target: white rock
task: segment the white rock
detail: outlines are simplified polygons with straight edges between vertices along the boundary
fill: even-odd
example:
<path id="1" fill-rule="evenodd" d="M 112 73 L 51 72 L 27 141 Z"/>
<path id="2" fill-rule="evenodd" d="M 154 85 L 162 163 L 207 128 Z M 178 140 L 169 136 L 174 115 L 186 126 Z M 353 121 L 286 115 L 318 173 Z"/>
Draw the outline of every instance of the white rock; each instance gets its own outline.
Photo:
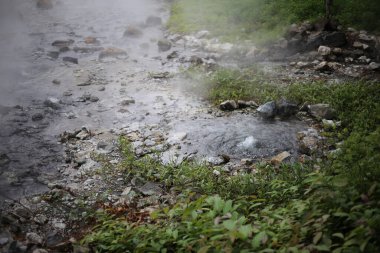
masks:
<path id="1" fill-rule="evenodd" d="M 320 46 L 318 49 L 318 53 L 323 56 L 327 56 L 331 54 L 331 48 L 326 46 Z"/>

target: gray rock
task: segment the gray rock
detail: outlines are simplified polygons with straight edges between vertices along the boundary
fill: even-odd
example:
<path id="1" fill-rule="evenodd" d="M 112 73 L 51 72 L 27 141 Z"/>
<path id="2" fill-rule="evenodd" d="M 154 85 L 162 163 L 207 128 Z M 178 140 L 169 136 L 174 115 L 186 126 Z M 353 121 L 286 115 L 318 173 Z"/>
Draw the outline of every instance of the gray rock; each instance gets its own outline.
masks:
<path id="1" fill-rule="evenodd" d="M 4 166 L 10 163 L 11 160 L 10 159 L 8 155 L 6 154 L 0 154 L 0 166 Z"/>
<path id="2" fill-rule="evenodd" d="M 143 194 L 149 196 L 155 195 L 159 195 L 162 194 L 162 190 L 160 185 L 156 183 L 150 182 L 148 182 L 142 186 L 137 189 Z"/>
<path id="3" fill-rule="evenodd" d="M 60 108 L 60 100 L 56 98 L 52 97 L 49 98 L 44 101 L 44 105 L 47 107 L 49 107 L 55 110 L 61 109 Z"/>
<path id="4" fill-rule="evenodd" d="M 239 108 L 238 103 L 237 105 L 236 101 L 232 100 L 228 100 L 223 102 L 219 105 L 220 110 L 225 111 L 230 111 L 235 110 Z"/>
<path id="5" fill-rule="evenodd" d="M 369 68 L 372 70 L 380 70 L 380 63 L 372 62 L 369 64 Z"/>
<path id="6" fill-rule="evenodd" d="M 63 48 L 68 47 L 74 43 L 74 41 L 70 39 L 68 40 L 57 40 L 52 43 L 52 46 L 60 48 Z"/>
<path id="7" fill-rule="evenodd" d="M 100 141 L 97 145 L 97 150 L 101 151 L 103 153 L 111 153 L 113 150 L 114 152 L 115 146 L 111 143 L 103 141 Z"/>
<path id="8" fill-rule="evenodd" d="M 37 114 L 32 115 L 32 121 L 39 121 L 43 119 L 44 118 L 43 114 L 39 113 L 35 113 Z"/>
<path id="9" fill-rule="evenodd" d="M 62 60 L 65 62 L 69 62 L 74 64 L 78 64 L 79 62 L 78 63 L 78 58 L 66 56 L 67 57 L 63 57 Z"/>
<path id="10" fill-rule="evenodd" d="M 1 237 L 0 240 L 0 246 L 3 246 L 7 244 L 10 240 L 8 237 Z"/>
<path id="11" fill-rule="evenodd" d="M 41 214 L 37 214 L 33 219 L 33 221 L 40 225 L 42 225 L 46 223 L 47 223 L 48 219 L 45 215 Z"/>
<path id="12" fill-rule="evenodd" d="M 318 49 L 318 53 L 323 56 L 327 56 L 331 54 L 331 50 L 332 51 L 330 47 L 324 46 L 320 46 Z"/>
<path id="13" fill-rule="evenodd" d="M 99 97 L 93 96 L 91 96 L 89 100 L 91 101 L 89 102 L 98 102 L 99 101 Z"/>
<path id="14" fill-rule="evenodd" d="M 60 52 L 56 51 L 51 51 L 47 53 L 47 56 L 53 59 L 58 59 Z"/>
<path id="15" fill-rule="evenodd" d="M 37 3 L 37 7 L 41 9 L 49 9 L 53 8 L 53 5 L 51 0 L 38 0 Z"/>
<path id="16" fill-rule="evenodd" d="M 165 52 L 170 50 L 172 46 L 172 45 L 170 41 L 165 39 L 162 39 L 158 41 L 157 44 L 160 52 Z"/>
<path id="17" fill-rule="evenodd" d="M 28 244 L 41 245 L 43 242 L 43 238 L 37 234 L 35 233 L 27 233 L 26 236 L 26 238 L 28 242 Z"/>
<path id="18" fill-rule="evenodd" d="M 123 106 L 126 106 L 132 104 L 136 103 L 135 102 L 135 100 L 133 99 L 126 99 L 120 102 L 122 103 L 119 103 Z"/>
<path id="19" fill-rule="evenodd" d="M 217 157 L 210 157 L 206 159 L 207 163 L 213 166 L 217 166 L 222 165 L 228 162 L 229 161 L 226 161 L 224 157 L 220 156 L 215 156 Z"/>
<path id="20" fill-rule="evenodd" d="M 162 24 L 162 19 L 160 17 L 154 16 L 149 16 L 146 21 L 145 24 L 148 26 L 158 26 Z"/>
<path id="21" fill-rule="evenodd" d="M 260 106 L 257 110 L 257 111 L 261 117 L 263 117 L 265 119 L 273 118 L 276 114 L 276 103 L 273 101 L 269 102 L 268 102 Z"/>
<path id="22" fill-rule="evenodd" d="M 126 37 L 134 38 L 138 38 L 142 36 L 143 34 L 143 32 L 139 29 L 136 27 L 132 26 L 128 26 L 125 31 L 123 36 Z"/>
<path id="23" fill-rule="evenodd" d="M 46 238 L 45 245 L 49 248 L 53 248 L 57 245 L 63 242 L 64 242 L 64 238 L 56 231 L 52 231 L 50 232 L 49 232 Z"/>
<path id="24" fill-rule="evenodd" d="M 298 108 L 297 104 L 290 102 L 284 99 L 281 99 L 277 104 L 277 115 L 283 118 L 289 117 L 294 115 L 298 112 Z"/>
<path id="25" fill-rule="evenodd" d="M 316 118 L 321 119 L 325 119 L 330 120 L 335 118 L 336 116 L 336 115 L 335 111 L 331 108 L 329 104 L 316 104 L 312 105 L 309 105 L 308 107 L 310 115 Z"/>

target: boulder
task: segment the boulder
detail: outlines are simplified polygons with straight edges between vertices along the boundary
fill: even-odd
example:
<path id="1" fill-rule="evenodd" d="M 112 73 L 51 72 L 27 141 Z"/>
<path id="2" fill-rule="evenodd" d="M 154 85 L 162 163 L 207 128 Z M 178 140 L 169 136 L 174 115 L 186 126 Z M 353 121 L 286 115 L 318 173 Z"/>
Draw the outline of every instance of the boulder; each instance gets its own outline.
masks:
<path id="1" fill-rule="evenodd" d="M 332 109 L 329 104 L 315 104 L 313 105 L 309 105 L 308 107 L 310 115 L 316 118 L 321 119 L 325 119 L 330 120 L 334 119 L 336 115 L 335 110 Z"/>
<path id="2" fill-rule="evenodd" d="M 37 3 L 37 7 L 41 9 L 49 9 L 53 8 L 53 5 L 51 0 L 38 0 Z"/>
<path id="3" fill-rule="evenodd" d="M 314 34 L 309 37 L 307 42 L 305 46 L 305 50 L 313 50 L 317 48 L 322 45 L 324 46 L 333 47 L 341 47 L 347 44 L 347 40 L 346 35 L 344 32 L 320 32 Z"/>
<path id="4" fill-rule="evenodd" d="M 261 117 L 263 117 L 265 119 L 273 118 L 276 114 L 276 103 L 273 101 L 269 102 L 268 102 L 258 107 L 257 111 Z"/>
<path id="5" fill-rule="evenodd" d="M 132 26 L 128 26 L 125 31 L 123 35 L 125 37 L 134 38 L 138 38 L 142 36 L 143 34 L 143 32 L 139 29 L 136 27 Z"/>
<path id="6" fill-rule="evenodd" d="M 239 108 L 237 103 L 235 102 L 237 101 L 232 100 L 228 100 L 223 102 L 219 105 L 220 110 L 225 111 L 230 111 L 235 110 Z"/>
<path id="7" fill-rule="evenodd" d="M 172 46 L 171 42 L 169 40 L 165 39 L 162 39 L 158 41 L 157 44 L 160 52 L 165 52 L 170 50 Z"/>
<path id="8" fill-rule="evenodd" d="M 369 68 L 372 70 L 380 70 L 380 63 L 372 62 L 369 64 Z"/>
<path id="9" fill-rule="evenodd" d="M 324 61 L 320 63 L 314 68 L 315 70 L 323 72 L 324 71 L 330 71 L 331 69 L 331 68 L 328 63 L 327 61 Z"/>
<path id="10" fill-rule="evenodd" d="M 297 104 L 290 102 L 284 99 L 282 99 L 277 103 L 276 108 L 277 106 L 276 114 L 282 118 L 286 118 L 294 115 L 298 112 L 298 108 Z"/>

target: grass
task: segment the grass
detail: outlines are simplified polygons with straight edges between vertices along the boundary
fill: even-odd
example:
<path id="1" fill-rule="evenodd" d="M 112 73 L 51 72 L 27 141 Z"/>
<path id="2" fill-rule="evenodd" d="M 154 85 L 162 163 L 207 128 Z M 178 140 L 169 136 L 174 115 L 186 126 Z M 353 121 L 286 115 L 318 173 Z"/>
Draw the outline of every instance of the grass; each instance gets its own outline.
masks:
<path id="1" fill-rule="evenodd" d="M 218 176 L 213 173 L 214 168 L 190 162 L 177 165 L 163 165 L 148 156 L 137 160 L 125 139 L 121 139 L 120 143 L 124 159 L 120 165 L 126 173 L 126 180 L 137 177 L 145 181 L 153 181 L 161 183 L 167 193 L 175 194 L 175 204 L 162 203 L 149 215 L 150 219 L 134 221 L 127 217 L 131 211 L 128 206 L 122 214 L 112 215 L 103 213 L 98 216 L 97 225 L 81 242 L 91 247 L 94 252 L 337 252 L 378 252 L 380 248 L 378 238 L 380 234 L 380 211 L 378 207 L 380 199 L 379 169 L 380 133 L 379 119 L 380 111 L 380 84 L 360 81 L 340 84 L 314 83 L 295 83 L 280 87 L 265 81 L 262 75 L 255 70 L 239 71 L 222 69 L 211 75 L 208 80 L 208 98 L 215 102 L 225 99 L 252 99 L 261 102 L 284 97 L 299 103 L 330 103 L 338 113 L 339 118 L 342 122 L 342 128 L 330 130 L 326 134 L 332 143 L 344 141 L 341 152 L 335 157 L 327 158 L 321 163 L 282 165 L 278 169 L 269 164 L 255 164 L 249 170 L 236 176 L 223 172 Z M 322 169 L 315 171 L 313 165 L 317 165 Z"/>
<path id="2" fill-rule="evenodd" d="M 324 5 L 322 0 L 309 0 L 305 1 L 293 0 L 193 0 L 176 0 L 172 6 L 171 15 L 168 25 L 169 29 L 173 32 L 180 33 L 189 33 L 201 30 L 209 30 L 213 36 L 219 37 L 226 41 L 246 40 L 247 39 L 254 41 L 258 45 L 262 45 L 275 40 L 282 36 L 290 24 L 303 22 L 307 20 L 313 22 L 322 18 L 324 14 Z M 380 9 L 380 4 L 376 1 L 370 0 L 356 1 L 352 0 L 348 1 L 339 0 L 335 0 L 334 12 L 336 17 L 343 25 L 371 31 L 379 31 L 380 23 L 378 16 Z"/>

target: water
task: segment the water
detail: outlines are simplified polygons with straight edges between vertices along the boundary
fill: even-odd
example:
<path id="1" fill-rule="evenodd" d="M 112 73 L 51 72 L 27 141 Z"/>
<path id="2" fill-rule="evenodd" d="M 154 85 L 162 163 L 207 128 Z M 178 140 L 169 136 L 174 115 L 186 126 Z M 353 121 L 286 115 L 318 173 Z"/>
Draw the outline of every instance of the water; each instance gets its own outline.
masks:
<path id="1" fill-rule="evenodd" d="M 184 65 L 178 61 L 168 61 L 165 57 L 175 49 L 181 56 L 194 54 L 181 47 L 175 47 L 167 52 L 158 52 L 157 41 L 164 37 L 164 29 L 162 25 L 147 27 L 143 24 L 150 15 L 161 17 L 164 23 L 170 12 L 164 0 L 74 0 L 54 1 L 54 8 L 50 10 L 38 10 L 34 1 L 14 0 L 10 1 L 0 0 L 1 7 L 0 24 L 0 158 L 0 198 L 16 198 L 45 191 L 47 183 L 60 176 L 56 168 L 64 163 L 62 146 L 57 141 L 60 133 L 86 126 L 91 129 L 118 129 L 124 126 L 135 126 L 158 125 L 160 130 L 169 134 L 183 132 L 188 134 L 181 144 L 181 153 L 196 153 L 200 157 L 222 154 L 227 154 L 236 159 L 247 157 L 263 158 L 285 150 L 296 154 L 296 146 L 295 133 L 306 128 L 304 124 L 297 120 L 266 122 L 252 116 L 235 113 L 228 117 L 216 117 L 207 113 L 208 104 L 191 92 L 185 92 L 183 88 L 188 84 L 181 78 L 157 80 L 150 78 L 150 73 L 163 72 L 178 73 Z M 51 43 L 56 40 L 74 40 L 72 47 L 90 47 L 84 42 L 87 36 L 95 37 L 99 42 L 99 47 L 116 47 L 125 50 L 129 56 L 124 60 L 115 59 L 105 62 L 98 61 L 99 52 L 82 53 L 71 50 L 60 53 L 58 59 L 53 59 L 48 56 L 48 52 L 57 50 Z M 130 25 L 142 30 L 143 35 L 138 38 L 123 38 L 124 30 Z M 57 98 L 60 102 L 60 110 L 54 110 L 45 106 L 43 102 L 50 97 Z M 95 81 L 89 86 L 76 86 L 77 81 L 87 75 Z M 85 94 L 90 94 L 99 98 L 97 102 L 80 102 L 78 98 Z M 62 62 L 62 58 L 67 56 L 79 58 L 79 65 Z M 132 98 L 137 102 L 124 107 L 121 101 Z M 32 117 L 39 113 L 43 115 L 43 120 L 34 121 Z M 59 80 L 60 84 L 53 84 L 54 79 Z M 66 97 L 67 91 L 73 95 Z"/>

